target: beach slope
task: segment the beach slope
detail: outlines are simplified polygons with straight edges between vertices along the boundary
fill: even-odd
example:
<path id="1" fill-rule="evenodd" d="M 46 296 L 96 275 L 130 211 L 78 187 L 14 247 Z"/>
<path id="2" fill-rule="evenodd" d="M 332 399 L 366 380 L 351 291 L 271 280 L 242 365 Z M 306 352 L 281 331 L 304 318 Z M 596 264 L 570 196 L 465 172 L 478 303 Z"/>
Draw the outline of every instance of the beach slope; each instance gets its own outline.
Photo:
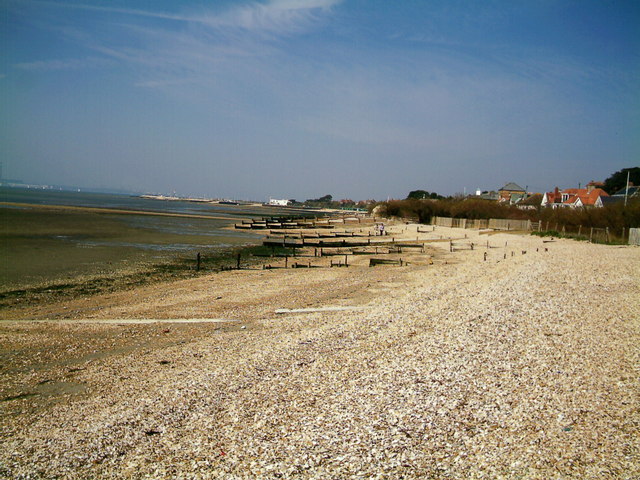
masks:
<path id="1" fill-rule="evenodd" d="M 455 239 L 453 253 L 448 243 L 434 243 L 433 264 L 416 261 L 403 266 L 384 265 L 370 268 L 363 262 L 344 268 L 260 270 L 225 272 L 96 297 L 81 298 L 9 312 L 15 320 L 0 322 L 2 346 L 0 445 L 0 475 L 15 478 L 488 478 L 538 479 L 559 478 L 638 478 L 640 474 L 640 248 L 598 245 L 566 240 L 547 242 L 533 236 L 501 233 L 493 235 L 438 227 L 434 235 Z"/>

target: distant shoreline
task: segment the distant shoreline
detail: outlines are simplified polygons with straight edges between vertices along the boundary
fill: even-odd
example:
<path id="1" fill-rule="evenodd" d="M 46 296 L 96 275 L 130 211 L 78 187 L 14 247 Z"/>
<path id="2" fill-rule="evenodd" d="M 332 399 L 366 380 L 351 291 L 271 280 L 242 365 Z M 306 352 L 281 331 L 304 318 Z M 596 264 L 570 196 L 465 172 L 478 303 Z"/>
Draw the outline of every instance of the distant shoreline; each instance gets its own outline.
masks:
<path id="1" fill-rule="evenodd" d="M 203 215 L 180 213 L 161 212 L 145 210 L 132 210 L 108 208 L 96 207 L 74 206 L 64 205 L 52 205 L 10 202 L 0 202 L 0 207 L 4 206 L 11 207 L 39 209 L 75 211 L 97 213 L 128 215 L 144 215 L 188 218 L 213 219 L 235 221 L 244 219 L 247 217 L 240 217 Z"/>

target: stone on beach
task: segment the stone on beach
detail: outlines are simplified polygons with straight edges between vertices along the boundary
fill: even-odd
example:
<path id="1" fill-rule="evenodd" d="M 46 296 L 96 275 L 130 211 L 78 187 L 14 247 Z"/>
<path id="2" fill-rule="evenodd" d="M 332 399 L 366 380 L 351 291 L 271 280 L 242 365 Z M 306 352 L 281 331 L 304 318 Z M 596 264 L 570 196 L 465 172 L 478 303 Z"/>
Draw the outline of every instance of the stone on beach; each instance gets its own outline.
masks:
<path id="1" fill-rule="evenodd" d="M 0 474 L 16 478 L 462 478 L 637 478 L 640 474 L 640 425 L 638 360 L 640 353 L 640 250 L 633 247 L 605 246 L 560 239 L 549 245 L 532 236 L 497 234 L 489 237 L 494 248 L 449 250 L 448 242 L 442 243 L 433 265 L 369 268 L 363 263 L 349 268 L 227 272 L 143 288 L 111 296 L 99 310 L 88 310 L 91 300 L 69 301 L 78 318 L 128 319 L 227 318 L 237 322 L 171 323 L 171 335 L 162 334 L 167 324 L 140 323 L 2 322 L 0 332 L 6 354 L 2 375 Z M 46 398 L 42 395 L 14 398 L 20 388 L 33 393 L 43 378 L 86 385 L 81 393 Z M 429 235 L 460 238 L 466 234 L 479 246 L 478 232 L 439 228 Z M 408 234 L 415 238 L 417 225 Z"/>

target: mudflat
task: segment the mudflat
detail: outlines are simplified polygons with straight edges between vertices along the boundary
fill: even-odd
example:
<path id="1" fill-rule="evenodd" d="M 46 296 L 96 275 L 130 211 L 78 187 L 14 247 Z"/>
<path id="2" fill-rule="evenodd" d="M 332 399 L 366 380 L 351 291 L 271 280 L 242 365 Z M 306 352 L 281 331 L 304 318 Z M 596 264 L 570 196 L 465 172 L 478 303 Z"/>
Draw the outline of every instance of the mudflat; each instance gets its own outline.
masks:
<path id="1" fill-rule="evenodd" d="M 195 266 L 195 252 L 202 252 L 204 259 L 211 260 L 214 256 L 223 257 L 226 251 L 245 244 L 258 242 L 258 236 L 223 229 L 234 219 L 213 216 L 57 205 L 10 204 L 3 202 L 0 208 L 0 309 L 8 305 L 41 302 L 56 296 L 70 297 L 99 292 L 107 292 L 147 283 L 152 279 L 159 280 L 186 276 Z"/>
<path id="2" fill-rule="evenodd" d="M 350 266 L 315 268 L 227 271 L 119 291 L 7 308 L 0 326 L 2 366 L 0 373 L 0 474 L 15 478 L 375 478 L 637 478 L 640 474 L 640 249 L 561 240 L 547 242 L 533 236 L 442 228 L 420 235 L 417 225 L 397 225 L 395 235 L 429 242 L 428 251 L 395 254 L 404 264 L 369 267 L 367 256 L 350 257 Z"/>

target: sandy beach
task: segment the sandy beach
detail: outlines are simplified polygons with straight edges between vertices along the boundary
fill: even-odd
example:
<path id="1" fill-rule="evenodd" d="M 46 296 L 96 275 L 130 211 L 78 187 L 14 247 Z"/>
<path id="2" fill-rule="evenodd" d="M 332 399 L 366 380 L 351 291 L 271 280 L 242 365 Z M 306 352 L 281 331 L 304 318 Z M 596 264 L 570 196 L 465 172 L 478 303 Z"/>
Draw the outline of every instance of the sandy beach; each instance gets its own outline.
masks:
<path id="1" fill-rule="evenodd" d="M 381 478 L 640 479 L 640 248 L 600 245 L 561 239 L 550 241 L 525 234 L 483 232 L 438 227 L 430 233 L 418 233 L 419 226 L 398 224 L 390 228 L 395 237 L 428 241 L 428 251 L 398 253 L 404 264 L 369 267 L 367 256 L 350 256 L 349 267 L 319 268 L 228 271 L 108 293 L 7 309 L 0 325 L 1 368 L 0 373 L 0 476 L 11 478 L 225 478 Z"/>

